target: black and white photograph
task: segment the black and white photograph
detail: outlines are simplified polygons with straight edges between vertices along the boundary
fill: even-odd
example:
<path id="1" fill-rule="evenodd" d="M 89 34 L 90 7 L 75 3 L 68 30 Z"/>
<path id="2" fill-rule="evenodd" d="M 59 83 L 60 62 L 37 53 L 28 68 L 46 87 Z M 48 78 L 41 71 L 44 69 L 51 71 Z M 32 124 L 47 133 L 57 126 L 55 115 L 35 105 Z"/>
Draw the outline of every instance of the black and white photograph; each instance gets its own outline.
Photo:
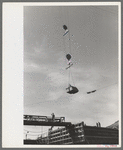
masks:
<path id="1" fill-rule="evenodd" d="M 35 4 L 29 3 L 23 6 L 23 106 L 22 119 L 23 137 L 22 141 L 24 146 L 42 146 L 57 147 L 58 145 L 69 148 L 70 146 L 85 147 L 92 146 L 100 148 L 105 147 L 116 147 L 120 146 L 121 140 L 120 136 L 121 128 L 121 114 L 120 79 L 121 52 L 120 45 L 120 14 L 120 2 L 113 3 L 103 2 L 98 4 L 93 2 L 83 3 L 73 3 L 68 2 L 64 3 L 48 3 L 44 4 L 40 3 Z"/>

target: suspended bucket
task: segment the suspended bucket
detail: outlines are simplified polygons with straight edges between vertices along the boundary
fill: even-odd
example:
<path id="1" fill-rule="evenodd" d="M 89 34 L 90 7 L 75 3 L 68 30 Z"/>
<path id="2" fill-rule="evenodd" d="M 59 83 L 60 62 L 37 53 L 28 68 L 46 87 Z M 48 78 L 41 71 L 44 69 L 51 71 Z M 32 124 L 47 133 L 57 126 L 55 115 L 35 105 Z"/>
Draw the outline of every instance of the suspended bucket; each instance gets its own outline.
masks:
<path id="1" fill-rule="evenodd" d="M 68 60 L 68 62 L 71 58 L 71 55 L 69 54 L 67 54 L 66 57 Z"/>

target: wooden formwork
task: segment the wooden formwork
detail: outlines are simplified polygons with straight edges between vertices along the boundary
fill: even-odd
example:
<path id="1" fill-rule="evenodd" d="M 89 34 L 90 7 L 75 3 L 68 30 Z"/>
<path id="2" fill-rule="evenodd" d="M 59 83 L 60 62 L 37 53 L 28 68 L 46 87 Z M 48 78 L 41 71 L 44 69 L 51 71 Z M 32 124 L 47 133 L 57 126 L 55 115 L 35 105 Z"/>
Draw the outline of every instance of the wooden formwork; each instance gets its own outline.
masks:
<path id="1" fill-rule="evenodd" d="M 118 144 L 118 136 L 119 131 L 116 129 L 112 129 L 99 127 L 93 126 L 86 126 L 82 121 L 81 123 L 75 124 L 73 124 L 69 126 L 55 130 L 49 132 L 48 136 L 47 138 L 46 136 L 44 141 L 46 141 L 45 144 L 58 145 L 62 145 L 79 144 L 112 144 Z"/>

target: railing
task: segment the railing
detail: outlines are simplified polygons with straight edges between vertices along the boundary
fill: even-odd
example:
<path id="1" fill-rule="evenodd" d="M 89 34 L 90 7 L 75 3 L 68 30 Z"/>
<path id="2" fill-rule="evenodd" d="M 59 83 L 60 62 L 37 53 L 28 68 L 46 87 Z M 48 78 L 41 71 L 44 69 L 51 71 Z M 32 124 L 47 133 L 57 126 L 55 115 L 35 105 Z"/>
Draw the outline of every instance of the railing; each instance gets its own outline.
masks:
<path id="1" fill-rule="evenodd" d="M 24 116 L 23 120 L 31 121 L 35 121 L 48 122 L 65 122 L 65 117 L 57 117 L 53 119 L 51 118 L 53 117 L 47 116 L 43 116 L 29 115 L 24 115 L 23 118 Z"/>

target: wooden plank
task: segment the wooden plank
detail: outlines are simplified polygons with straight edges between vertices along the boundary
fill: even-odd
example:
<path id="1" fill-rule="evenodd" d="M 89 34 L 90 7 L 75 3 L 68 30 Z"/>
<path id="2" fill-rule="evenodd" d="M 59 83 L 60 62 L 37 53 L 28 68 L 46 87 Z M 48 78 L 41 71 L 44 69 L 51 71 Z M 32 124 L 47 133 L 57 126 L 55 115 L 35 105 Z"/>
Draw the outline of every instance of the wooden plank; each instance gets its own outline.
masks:
<path id="1" fill-rule="evenodd" d="M 42 121 L 44 122 L 40 121 L 32 121 L 24 120 L 24 125 L 28 125 L 37 126 L 67 126 L 71 125 L 71 122 L 60 122 L 62 123 L 56 122 L 48 122 Z"/>

